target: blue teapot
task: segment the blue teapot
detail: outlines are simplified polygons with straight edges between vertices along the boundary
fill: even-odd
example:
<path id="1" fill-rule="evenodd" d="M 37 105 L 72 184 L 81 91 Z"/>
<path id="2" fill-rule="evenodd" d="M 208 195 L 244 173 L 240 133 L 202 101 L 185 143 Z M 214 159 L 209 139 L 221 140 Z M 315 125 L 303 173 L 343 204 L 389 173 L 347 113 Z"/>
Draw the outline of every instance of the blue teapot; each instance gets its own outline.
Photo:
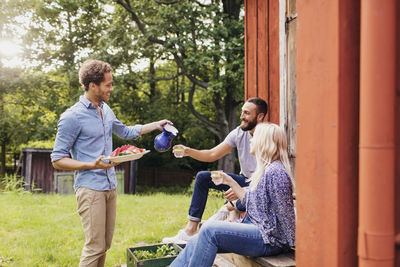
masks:
<path id="1" fill-rule="evenodd" d="M 155 137 L 154 143 L 154 147 L 156 151 L 160 152 L 164 152 L 170 149 L 172 144 L 172 139 L 176 136 L 177 136 L 178 131 L 175 127 L 168 123 L 163 127 L 163 129 L 162 133 L 161 133 Z"/>

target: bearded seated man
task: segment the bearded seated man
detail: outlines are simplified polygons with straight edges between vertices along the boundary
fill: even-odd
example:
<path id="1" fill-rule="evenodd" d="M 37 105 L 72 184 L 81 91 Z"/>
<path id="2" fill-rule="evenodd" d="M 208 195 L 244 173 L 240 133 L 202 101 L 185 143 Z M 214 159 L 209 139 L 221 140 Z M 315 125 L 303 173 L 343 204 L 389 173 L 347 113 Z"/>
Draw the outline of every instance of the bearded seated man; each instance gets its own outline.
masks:
<path id="1" fill-rule="evenodd" d="M 223 142 L 211 149 L 199 150 L 182 145 L 174 145 L 173 150 L 174 154 L 176 150 L 183 151 L 183 156 L 188 156 L 200 161 L 207 162 L 212 162 L 220 159 L 229 153 L 233 148 L 237 149 L 240 166 L 240 174 L 227 173 L 242 187 L 248 187 L 248 179 L 256 169 L 257 162 L 255 156 L 250 153 L 250 142 L 257 124 L 262 123 L 267 113 L 268 108 L 267 104 L 263 99 L 255 97 L 247 100 L 242 107 L 241 120 L 241 124 L 230 132 L 226 137 Z M 161 241 L 165 243 L 185 243 L 197 233 L 199 224 L 206 206 L 209 189 L 212 188 L 219 190 L 223 190 L 225 198 L 229 201 L 234 201 L 239 199 L 230 187 L 223 184 L 217 185 L 211 180 L 211 171 L 202 171 L 196 174 L 194 189 L 188 215 L 189 220 L 185 228 L 180 230 L 176 236 L 165 238 Z M 244 210 L 244 205 L 237 201 L 235 207 L 237 210 Z"/>

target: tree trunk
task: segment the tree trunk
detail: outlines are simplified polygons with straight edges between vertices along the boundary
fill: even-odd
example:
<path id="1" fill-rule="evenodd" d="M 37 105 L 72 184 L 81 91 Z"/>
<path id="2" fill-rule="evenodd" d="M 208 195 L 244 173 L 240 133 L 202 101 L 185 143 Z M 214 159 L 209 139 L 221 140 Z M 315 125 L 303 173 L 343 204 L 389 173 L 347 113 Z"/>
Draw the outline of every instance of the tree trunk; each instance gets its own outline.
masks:
<path id="1" fill-rule="evenodd" d="M 221 170 L 232 173 L 236 173 L 240 170 L 235 170 L 236 154 L 236 152 L 234 148 L 230 153 L 218 161 L 218 169 Z M 222 136 L 226 137 L 229 133 L 232 130 L 237 126 L 236 123 L 237 123 L 236 114 L 238 105 L 234 105 L 229 107 L 231 107 L 228 112 L 227 117 L 227 121 L 225 117 L 226 127 L 220 127 L 223 128 L 225 129 L 220 129 Z M 223 139 L 222 138 L 221 142 L 225 140 Z"/>
<path id="2" fill-rule="evenodd" d="M 150 65 L 149 69 L 150 77 L 150 84 L 149 82 L 150 88 L 150 99 L 153 100 L 156 95 L 156 90 L 155 73 L 155 63 L 153 57 L 151 57 L 150 60 Z"/>
<path id="3" fill-rule="evenodd" d="M 229 154 L 219 160 L 218 161 L 218 170 L 224 170 L 225 172 L 232 173 L 237 173 L 239 172 L 235 170 L 235 163 L 236 161 L 235 150 L 232 150 Z"/>
<path id="4" fill-rule="evenodd" d="M 1 166 L 0 173 L 1 177 L 3 177 L 5 176 L 6 168 L 6 142 L 2 142 L 1 145 L 1 153 L 0 158 L 1 164 L 0 168 Z"/>
<path id="5" fill-rule="evenodd" d="M 238 85 L 232 85 L 228 80 L 226 83 L 227 88 L 226 90 L 227 94 L 223 104 L 224 116 L 218 116 L 225 121 L 223 123 L 224 127 L 220 127 L 221 136 L 226 136 L 232 130 L 237 127 L 237 111 L 239 103 L 233 98 L 232 93 L 234 91 L 233 87 Z M 241 0 L 223 0 L 223 9 L 225 14 L 227 14 L 230 19 L 238 20 L 240 11 L 241 4 Z M 232 150 L 228 155 L 218 161 L 218 169 L 221 169 L 227 172 L 236 173 L 241 170 L 235 170 L 236 155 L 236 151 Z M 227 61 L 229 65 L 234 60 L 228 55 Z M 230 23 L 229 20 L 224 20 L 223 23 Z M 234 32 L 229 35 L 234 36 Z M 227 29 L 231 28 L 227 25 Z"/>
<path id="6" fill-rule="evenodd" d="M 6 169 L 6 152 L 7 132 L 8 128 L 4 126 L 6 125 L 2 125 L 2 128 L 0 132 L 1 151 L 0 158 L 0 176 L 3 177 L 4 177 Z M 4 115 L 4 107 L 3 94 L 0 94 L 0 113 L 3 117 Z"/>

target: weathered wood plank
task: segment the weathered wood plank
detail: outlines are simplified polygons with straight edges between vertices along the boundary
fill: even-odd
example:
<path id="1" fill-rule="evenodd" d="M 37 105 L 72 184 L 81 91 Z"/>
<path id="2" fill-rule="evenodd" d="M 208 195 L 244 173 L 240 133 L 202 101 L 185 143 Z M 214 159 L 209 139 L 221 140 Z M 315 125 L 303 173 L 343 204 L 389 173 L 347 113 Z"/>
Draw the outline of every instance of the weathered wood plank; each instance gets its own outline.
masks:
<path id="1" fill-rule="evenodd" d="M 280 70 L 279 29 L 279 1 L 269 1 L 268 11 L 268 40 L 269 44 L 268 51 L 269 58 L 268 59 L 268 69 L 269 77 L 268 75 L 269 82 L 268 84 L 270 112 L 269 113 L 269 121 L 279 124 L 280 122 Z"/>
<path id="2" fill-rule="evenodd" d="M 279 46 L 279 1 L 246 0 L 245 3 L 245 99 L 252 97 L 259 97 L 267 101 L 269 105 L 269 111 L 266 120 L 277 123 L 279 123 L 280 103 L 280 69 Z"/>
<path id="3" fill-rule="evenodd" d="M 268 101 L 269 95 L 269 59 L 268 48 L 269 50 L 268 29 L 268 1 L 257 1 L 257 64 L 257 96 Z"/>
<path id="4" fill-rule="evenodd" d="M 219 254 L 219 255 L 235 265 L 235 266 L 240 267 L 263 267 L 263 266 L 253 260 L 252 258 L 236 254 L 232 253 L 226 253 L 222 254 Z"/>
<path id="5" fill-rule="evenodd" d="M 263 257 L 255 258 L 254 260 L 258 263 L 265 267 L 294 267 L 295 265 L 294 253 L 289 253 L 287 254 L 281 254 L 276 256 L 268 257 Z"/>
<path id="6" fill-rule="evenodd" d="M 257 1 L 253 1 L 247 0 L 245 3 L 245 8 L 246 12 L 245 19 L 245 99 L 252 97 L 257 96 L 257 33 Z"/>
<path id="7" fill-rule="evenodd" d="M 287 29 L 287 55 L 288 59 L 287 72 L 288 77 L 287 78 L 287 126 L 288 146 L 288 150 L 290 157 L 291 166 L 293 170 L 295 170 L 296 154 L 296 136 L 297 124 L 296 120 L 297 98 L 297 89 L 296 62 L 296 58 L 297 54 L 296 45 L 296 40 L 297 18 L 288 22 Z M 293 171 L 293 176 L 295 172 Z"/>
<path id="8" fill-rule="evenodd" d="M 32 152 L 26 152 L 26 159 L 24 177 L 25 175 L 25 189 L 30 191 L 31 187 L 31 180 L 32 162 Z"/>
<path id="9" fill-rule="evenodd" d="M 239 267 L 228 260 L 220 254 L 217 254 L 217 255 L 214 261 L 213 266 L 214 267 Z"/>
<path id="10" fill-rule="evenodd" d="M 289 18 L 295 16 L 297 11 L 296 10 L 296 0 L 287 0 L 286 8 L 287 12 L 286 13 L 286 17 Z"/>
<path id="11" fill-rule="evenodd" d="M 218 254 L 218 256 L 223 258 L 238 267 L 295 267 L 295 258 L 294 253 L 290 253 L 282 254 L 276 256 L 264 257 L 260 257 L 254 258 L 236 254 L 232 253 L 225 253 L 221 254 Z"/>

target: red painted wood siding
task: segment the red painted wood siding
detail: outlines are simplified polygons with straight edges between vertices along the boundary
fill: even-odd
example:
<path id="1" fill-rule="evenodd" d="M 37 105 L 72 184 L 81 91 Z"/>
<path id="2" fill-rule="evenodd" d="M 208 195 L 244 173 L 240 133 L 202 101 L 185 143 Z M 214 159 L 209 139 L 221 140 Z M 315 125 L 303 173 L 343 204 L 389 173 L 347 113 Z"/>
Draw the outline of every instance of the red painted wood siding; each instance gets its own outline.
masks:
<path id="1" fill-rule="evenodd" d="M 279 86 L 280 82 L 279 75 L 279 1 L 255 0 L 246 0 L 245 3 L 245 93 L 245 99 L 256 96 L 262 98 L 268 102 L 269 106 L 269 112 L 267 120 L 272 122 L 279 123 Z"/>

